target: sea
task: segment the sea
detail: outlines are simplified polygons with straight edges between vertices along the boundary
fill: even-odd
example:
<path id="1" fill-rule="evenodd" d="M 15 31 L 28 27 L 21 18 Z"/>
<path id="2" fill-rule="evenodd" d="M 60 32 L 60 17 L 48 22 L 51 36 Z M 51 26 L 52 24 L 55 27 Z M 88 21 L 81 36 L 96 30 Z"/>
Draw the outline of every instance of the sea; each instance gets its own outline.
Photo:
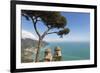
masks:
<path id="1" fill-rule="evenodd" d="M 88 42 L 49 42 L 48 45 L 42 48 L 41 49 L 40 54 L 40 58 L 43 59 L 44 55 L 44 53 L 45 49 L 50 48 L 52 52 L 52 54 L 54 54 L 54 50 L 56 46 L 60 47 L 61 49 L 62 56 L 62 60 L 65 61 L 78 60 L 89 60 L 90 58 L 90 43 Z"/>

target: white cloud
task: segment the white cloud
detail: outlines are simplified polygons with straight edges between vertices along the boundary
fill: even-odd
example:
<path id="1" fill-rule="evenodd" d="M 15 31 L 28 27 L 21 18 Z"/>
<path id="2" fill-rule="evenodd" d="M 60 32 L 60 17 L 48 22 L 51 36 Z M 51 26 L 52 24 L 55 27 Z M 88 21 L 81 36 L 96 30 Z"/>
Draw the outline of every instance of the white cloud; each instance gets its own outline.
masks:
<path id="1" fill-rule="evenodd" d="M 22 34 L 21 34 L 23 39 L 29 38 L 37 40 L 39 39 L 30 32 L 25 30 L 22 30 Z"/>

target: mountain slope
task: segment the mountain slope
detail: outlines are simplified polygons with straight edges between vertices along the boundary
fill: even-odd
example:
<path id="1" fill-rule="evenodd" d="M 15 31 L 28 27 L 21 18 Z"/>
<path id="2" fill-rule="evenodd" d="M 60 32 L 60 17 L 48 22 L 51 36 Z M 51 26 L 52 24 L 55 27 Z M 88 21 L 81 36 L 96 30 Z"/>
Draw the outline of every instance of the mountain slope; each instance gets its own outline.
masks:
<path id="1" fill-rule="evenodd" d="M 34 49 L 37 48 L 38 42 L 37 38 L 31 33 L 27 31 L 22 31 L 21 44 L 21 61 L 22 63 L 33 62 L 34 60 L 33 56 L 34 54 Z M 48 43 L 47 43 L 43 41 L 41 47 L 45 47 Z M 30 50 L 31 50 L 31 51 L 30 52 Z"/>
<path id="2" fill-rule="evenodd" d="M 30 32 L 23 30 L 25 31 L 22 31 L 21 44 L 22 50 L 24 48 L 28 48 L 37 47 L 38 41 L 36 37 Z M 48 44 L 44 41 L 43 41 L 41 46 L 43 47 L 47 45 Z"/>

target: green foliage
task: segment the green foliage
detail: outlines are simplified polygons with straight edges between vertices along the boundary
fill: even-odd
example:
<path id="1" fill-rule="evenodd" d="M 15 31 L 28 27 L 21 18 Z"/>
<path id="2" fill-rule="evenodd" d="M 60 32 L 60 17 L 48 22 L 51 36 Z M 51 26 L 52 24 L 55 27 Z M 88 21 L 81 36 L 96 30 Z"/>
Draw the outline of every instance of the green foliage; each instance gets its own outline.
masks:
<path id="1" fill-rule="evenodd" d="M 62 38 L 64 34 L 65 35 L 69 33 L 71 31 L 67 28 L 63 28 L 65 29 L 60 30 L 57 34 L 61 36 Z"/>
<path id="2" fill-rule="evenodd" d="M 35 20 L 40 21 L 41 20 L 44 24 L 46 26 L 49 28 L 54 29 L 52 28 L 56 28 L 60 31 L 56 32 L 57 34 L 58 35 L 62 37 L 64 35 L 68 34 L 69 33 L 69 29 L 67 28 L 65 28 L 65 27 L 67 23 L 67 21 L 65 17 L 60 14 L 60 12 L 46 11 L 40 11 L 26 10 L 22 10 L 22 15 L 25 16 L 26 19 L 29 20 L 31 19 L 29 18 L 33 19 L 33 22 L 37 21 Z M 62 29 L 62 30 L 61 31 L 61 29 Z"/>
<path id="3" fill-rule="evenodd" d="M 59 12 L 44 12 L 47 14 L 45 14 L 41 17 L 46 26 L 50 27 L 51 28 L 64 28 L 62 27 L 66 26 L 66 19 L 62 16 L 61 15 Z"/>
<path id="4" fill-rule="evenodd" d="M 30 17 L 33 18 L 33 16 L 36 18 L 40 17 L 43 22 L 44 22 L 46 26 L 57 28 L 61 28 L 65 26 L 66 25 L 66 21 L 65 17 L 64 17 L 59 13 L 61 12 L 57 12 L 43 11 L 36 11 L 26 10 L 22 10 L 22 14 L 26 17 L 27 20 L 29 16 Z"/>

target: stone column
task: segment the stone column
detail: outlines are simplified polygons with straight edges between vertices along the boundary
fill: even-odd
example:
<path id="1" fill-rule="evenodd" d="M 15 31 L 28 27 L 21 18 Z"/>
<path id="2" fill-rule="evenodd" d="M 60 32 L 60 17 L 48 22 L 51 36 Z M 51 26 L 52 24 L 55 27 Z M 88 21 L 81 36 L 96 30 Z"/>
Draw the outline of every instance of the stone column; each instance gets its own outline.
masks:
<path id="1" fill-rule="evenodd" d="M 61 48 L 57 46 L 56 48 L 55 46 L 54 53 L 53 60 L 56 61 L 61 61 L 62 59 Z"/>
<path id="2" fill-rule="evenodd" d="M 49 62 L 52 61 L 52 56 L 51 49 L 49 48 L 45 50 L 44 60 L 45 62 Z"/>

